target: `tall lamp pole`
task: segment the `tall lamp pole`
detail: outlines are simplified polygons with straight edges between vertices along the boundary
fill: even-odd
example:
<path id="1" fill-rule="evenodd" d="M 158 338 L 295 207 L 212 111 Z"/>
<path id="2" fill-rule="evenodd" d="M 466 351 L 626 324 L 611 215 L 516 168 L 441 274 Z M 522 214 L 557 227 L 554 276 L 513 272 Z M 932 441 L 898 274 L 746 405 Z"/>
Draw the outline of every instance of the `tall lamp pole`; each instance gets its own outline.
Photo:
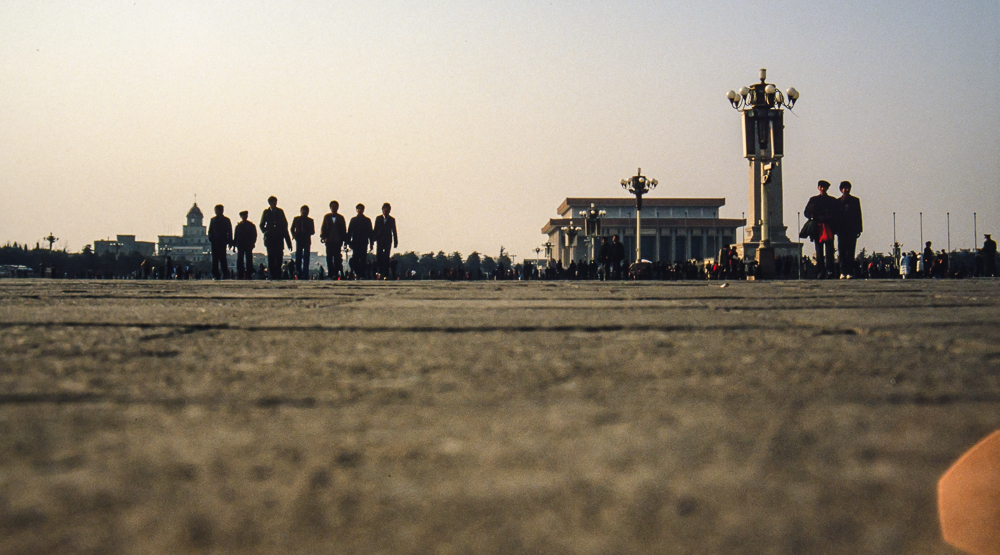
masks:
<path id="1" fill-rule="evenodd" d="M 638 265 L 641 261 L 641 219 L 642 197 L 653 189 L 658 185 L 658 181 L 641 175 L 641 167 L 637 171 L 637 175 L 630 178 L 621 180 L 621 186 L 631 194 L 635 195 L 636 199 L 636 257 L 635 261 Z"/>
<path id="2" fill-rule="evenodd" d="M 564 240 L 564 244 L 567 250 L 567 253 L 572 253 L 569 257 L 571 263 L 574 259 L 572 249 L 574 249 L 577 243 L 577 236 L 583 229 L 582 227 L 572 225 L 564 226 L 560 228 L 563 233 Z"/>
<path id="3" fill-rule="evenodd" d="M 783 107 L 792 108 L 800 96 L 797 90 L 789 88 L 784 95 L 774 84 L 766 83 L 766 68 L 759 71 L 760 82 L 736 91 L 730 90 L 726 96 L 733 108 L 740 112 L 743 120 L 743 143 L 744 157 L 751 162 L 751 210 L 756 213 L 755 225 L 759 230 L 757 253 L 758 276 L 766 278 L 775 276 L 774 251 L 772 247 L 772 227 L 776 227 L 783 233 L 780 216 L 781 188 L 781 160 L 783 156 Z M 772 200 L 776 205 L 779 217 L 777 226 L 771 219 Z M 781 237 L 779 242 L 786 242 L 787 238 Z M 759 210 L 756 201 L 759 197 Z"/>
<path id="4" fill-rule="evenodd" d="M 946 212 L 947 224 L 947 252 L 951 254 L 950 235 L 950 212 Z"/>
<path id="5" fill-rule="evenodd" d="M 597 210 L 592 202 L 589 209 L 580 211 L 579 215 L 584 218 L 584 232 L 590 239 L 590 260 L 593 261 L 596 255 L 596 239 L 601 233 L 601 218 L 606 215 L 606 210 Z"/>

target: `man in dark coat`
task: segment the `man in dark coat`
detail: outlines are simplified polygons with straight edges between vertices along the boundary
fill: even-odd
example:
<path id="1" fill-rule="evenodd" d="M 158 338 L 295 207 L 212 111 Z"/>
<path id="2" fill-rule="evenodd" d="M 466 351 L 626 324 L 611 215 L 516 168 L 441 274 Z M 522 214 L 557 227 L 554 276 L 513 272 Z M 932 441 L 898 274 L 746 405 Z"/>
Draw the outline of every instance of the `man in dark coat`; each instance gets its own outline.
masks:
<path id="1" fill-rule="evenodd" d="M 233 229 L 230 219 L 224 215 L 224 206 L 220 204 L 215 206 L 216 216 L 211 219 L 208 231 L 208 236 L 211 246 L 213 278 L 217 280 L 221 278 L 229 279 L 229 271 L 226 253 L 227 249 L 233 246 Z"/>
<path id="2" fill-rule="evenodd" d="M 238 279 L 250 279 L 254 273 L 253 256 L 253 250 L 256 244 L 257 236 L 257 231 L 256 227 L 252 222 L 248 221 L 248 211 L 242 211 L 239 213 L 241 220 L 236 226 L 234 233 L 234 241 L 237 253 L 237 275 Z"/>
<path id="3" fill-rule="evenodd" d="M 836 230 L 840 264 L 840 278 L 847 279 L 855 277 L 855 252 L 858 239 L 863 230 L 861 205 L 859 199 L 851 194 L 852 184 L 848 181 L 841 181 L 839 188 L 842 194 L 838 201 L 841 206 L 841 215 L 839 224 Z"/>
<path id="4" fill-rule="evenodd" d="M 367 253 L 374 241 L 372 222 L 364 213 L 365 206 L 359 203 L 356 207 L 357 215 L 350 222 L 347 234 L 347 240 L 352 251 L 351 266 L 356 279 L 365 279 L 367 275 Z"/>
<path id="5" fill-rule="evenodd" d="M 614 276 L 614 279 L 622 279 L 623 267 L 625 262 L 626 256 L 624 244 L 620 240 L 618 235 L 613 235 L 611 249 L 611 259 Z"/>
<path id="6" fill-rule="evenodd" d="M 835 276 L 834 239 L 841 214 L 841 206 L 836 199 L 826 194 L 831 184 L 824 180 L 819 180 L 817 187 L 819 194 L 810 198 L 803 212 L 806 217 L 814 221 L 817 225 L 812 237 L 816 248 L 817 274 L 817 279 L 826 279 Z"/>
<path id="7" fill-rule="evenodd" d="M 390 204 L 386 202 L 382 206 L 382 214 L 376 217 L 373 230 L 374 241 L 376 242 L 376 259 L 380 275 L 384 279 L 388 278 L 390 262 L 390 247 L 398 248 L 398 238 L 395 219 L 389 215 L 391 210 Z"/>
<path id="8" fill-rule="evenodd" d="M 922 264 L 923 277 L 929 278 L 933 276 L 932 272 L 934 263 L 936 256 L 932 248 L 932 242 L 928 240 L 925 244 L 925 248 L 923 251 L 921 260 Z"/>
<path id="9" fill-rule="evenodd" d="M 300 209 L 300 215 L 292 219 L 291 232 L 296 244 L 295 257 L 295 276 L 301 280 L 309 280 L 309 265 L 311 242 L 311 238 L 315 233 L 314 219 L 308 217 L 309 211 L 309 206 L 303 205 Z"/>
<path id="10" fill-rule="evenodd" d="M 289 233 L 287 220 L 283 210 L 277 207 L 277 197 L 271 196 L 268 200 L 269 207 L 262 214 L 259 226 L 263 234 L 264 245 L 267 251 L 268 259 L 268 280 L 281 280 L 282 273 L 283 245 L 287 244 L 288 248 L 293 249 Z"/>
<path id="11" fill-rule="evenodd" d="M 983 259 L 984 273 L 986 277 L 995 277 L 997 274 L 997 243 L 991 239 L 991 234 L 985 234 L 985 239 L 981 251 Z"/>
<path id="12" fill-rule="evenodd" d="M 610 266 L 612 257 L 611 252 L 611 247 L 607 236 L 601 238 L 601 244 L 599 252 L 598 259 L 602 267 L 602 274 L 601 279 L 606 280 L 610 277 L 609 274 L 611 270 Z"/>
<path id="13" fill-rule="evenodd" d="M 326 256 L 329 279 L 338 279 L 343 273 L 343 255 L 341 249 L 347 237 L 346 223 L 344 217 L 338 213 L 339 202 L 335 200 L 330 202 L 330 213 L 324 216 L 320 233 L 321 242 L 326 245 Z"/>

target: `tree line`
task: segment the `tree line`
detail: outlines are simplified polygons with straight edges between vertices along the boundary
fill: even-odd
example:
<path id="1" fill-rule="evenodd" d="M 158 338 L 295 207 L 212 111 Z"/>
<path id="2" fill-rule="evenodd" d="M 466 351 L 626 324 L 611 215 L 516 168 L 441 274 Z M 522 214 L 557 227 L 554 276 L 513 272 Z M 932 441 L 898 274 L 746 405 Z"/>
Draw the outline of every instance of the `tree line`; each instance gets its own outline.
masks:
<path id="1" fill-rule="evenodd" d="M 144 277 L 144 268 L 162 268 L 166 263 L 166 258 L 159 256 L 147 257 L 135 252 L 116 255 L 112 253 L 95 254 L 89 244 L 79 253 L 44 248 L 36 244 L 33 248 L 15 242 L 0 246 L 0 265 L 24 266 L 30 268 L 34 276 L 50 275 L 57 278 Z M 459 251 L 448 254 L 442 251 L 421 254 L 411 251 L 392 255 L 392 259 L 400 278 L 434 279 L 490 277 L 501 264 L 506 271 L 515 266 L 506 252 L 495 258 L 474 251 L 465 258 Z M 183 259 L 173 259 L 171 265 L 185 267 L 193 274 L 211 276 L 211 264 L 208 259 L 194 263 Z M 230 263 L 235 263 L 235 257 L 230 257 Z"/>

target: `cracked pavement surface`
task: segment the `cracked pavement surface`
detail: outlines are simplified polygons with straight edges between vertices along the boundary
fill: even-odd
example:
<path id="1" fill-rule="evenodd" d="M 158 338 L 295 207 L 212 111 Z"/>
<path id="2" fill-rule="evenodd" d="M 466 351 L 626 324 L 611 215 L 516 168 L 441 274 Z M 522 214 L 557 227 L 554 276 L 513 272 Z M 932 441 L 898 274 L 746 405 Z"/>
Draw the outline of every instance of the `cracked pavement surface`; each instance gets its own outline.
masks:
<path id="1" fill-rule="evenodd" d="M 1000 425 L 1000 280 L 739 283 L 699 282 L 484 282 L 310 283 L 1 280 L 0 296 L 0 553 L 536 553 L 957 554 L 940 540 L 935 503 L 936 479 L 967 449 Z"/>

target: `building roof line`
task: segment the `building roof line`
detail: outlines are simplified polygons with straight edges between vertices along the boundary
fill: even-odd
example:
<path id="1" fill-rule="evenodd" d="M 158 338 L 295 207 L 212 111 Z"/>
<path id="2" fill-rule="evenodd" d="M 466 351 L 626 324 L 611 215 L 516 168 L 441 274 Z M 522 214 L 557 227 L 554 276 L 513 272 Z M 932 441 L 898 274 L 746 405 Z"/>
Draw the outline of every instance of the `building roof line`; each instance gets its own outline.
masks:
<path id="1" fill-rule="evenodd" d="M 746 225 L 746 219 L 736 218 L 689 218 L 661 218 L 649 217 L 642 220 L 644 228 L 651 227 L 741 227 Z M 583 226 L 585 220 L 581 218 L 554 218 L 542 227 L 542 234 L 548 234 L 553 233 L 563 226 L 572 225 Z M 602 227 L 635 227 L 635 218 L 601 218 Z"/>
<path id="2" fill-rule="evenodd" d="M 592 203 L 596 206 L 626 206 L 635 207 L 635 198 L 601 197 L 568 197 L 562 202 L 557 210 L 559 214 L 563 214 L 572 207 L 582 206 L 587 207 Z M 647 198 L 642 199 L 644 206 L 660 207 L 675 206 L 720 207 L 725 205 L 725 198 Z"/>

